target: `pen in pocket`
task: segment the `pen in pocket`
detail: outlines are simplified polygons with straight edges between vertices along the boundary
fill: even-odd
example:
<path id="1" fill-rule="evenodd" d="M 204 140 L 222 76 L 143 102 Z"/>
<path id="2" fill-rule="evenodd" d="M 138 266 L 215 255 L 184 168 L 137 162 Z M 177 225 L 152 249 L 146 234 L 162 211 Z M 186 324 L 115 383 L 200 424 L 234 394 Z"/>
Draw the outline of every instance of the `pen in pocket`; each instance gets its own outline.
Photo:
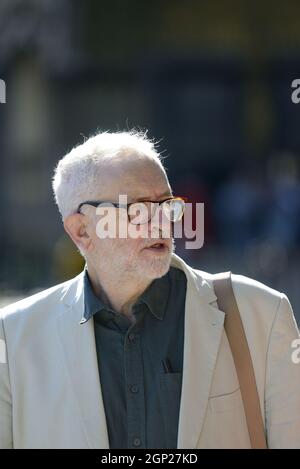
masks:
<path id="1" fill-rule="evenodd" d="M 162 362 L 163 368 L 165 373 L 172 373 L 173 371 L 170 361 L 167 357 L 166 359 L 162 360 Z"/>

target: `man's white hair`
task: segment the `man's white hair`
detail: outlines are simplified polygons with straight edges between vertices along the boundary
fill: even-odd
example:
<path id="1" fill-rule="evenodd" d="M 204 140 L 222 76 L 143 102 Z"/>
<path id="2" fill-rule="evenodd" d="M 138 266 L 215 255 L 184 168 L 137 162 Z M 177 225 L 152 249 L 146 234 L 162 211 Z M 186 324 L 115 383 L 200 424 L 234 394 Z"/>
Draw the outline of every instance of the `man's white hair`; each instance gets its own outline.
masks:
<path id="1" fill-rule="evenodd" d="M 157 160 L 162 167 L 162 156 L 156 151 L 154 142 L 147 137 L 146 132 L 140 132 L 132 130 L 125 132 L 102 132 L 90 138 L 83 143 L 74 148 L 58 162 L 53 179 L 53 188 L 55 199 L 62 217 L 64 219 L 71 214 L 75 213 L 80 203 L 86 200 L 93 200 L 99 188 L 99 177 L 101 173 L 101 164 L 106 157 L 125 155 L 130 155 L 147 156 Z"/>

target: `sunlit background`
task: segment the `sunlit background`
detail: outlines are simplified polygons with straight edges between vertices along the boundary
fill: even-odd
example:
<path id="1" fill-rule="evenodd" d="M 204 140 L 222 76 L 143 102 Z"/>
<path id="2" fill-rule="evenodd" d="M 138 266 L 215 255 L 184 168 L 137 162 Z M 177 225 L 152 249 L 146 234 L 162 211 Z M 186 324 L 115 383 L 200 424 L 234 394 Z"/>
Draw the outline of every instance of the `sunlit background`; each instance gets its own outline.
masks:
<path id="1" fill-rule="evenodd" d="M 300 124 L 300 106 L 291 102 L 292 81 L 300 76 L 300 1 L 237 1 L 154 0 L 150 2 L 115 0 L 0 0 L 0 78 L 6 81 L 6 104 L 0 104 L 0 186 L 1 230 L 0 303 L 5 304 L 72 277 L 83 268 L 83 261 L 66 237 L 52 196 L 51 179 L 56 162 L 75 145 L 98 130 L 148 129 L 148 135 L 159 141 L 159 149 L 165 154 L 169 178 L 175 194 L 188 197 L 192 202 L 205 202 L 205 241 L 202 250 L 184 250 L 183 243 L 177 243 L 177 252 L 193 266 L 211 272 L 227 270 L 253 277 L 288 294 L 300 323 L 300 186 L 299 182 Z"/>

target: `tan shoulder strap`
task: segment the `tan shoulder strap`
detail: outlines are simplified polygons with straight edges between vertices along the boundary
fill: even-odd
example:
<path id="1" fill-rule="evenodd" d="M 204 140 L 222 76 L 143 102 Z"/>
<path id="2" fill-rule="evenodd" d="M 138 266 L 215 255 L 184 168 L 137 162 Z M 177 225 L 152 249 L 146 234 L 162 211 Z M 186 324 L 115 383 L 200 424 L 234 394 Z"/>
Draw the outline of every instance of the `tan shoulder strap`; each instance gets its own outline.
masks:
<path id="1" fill-rule="evenodd" d="M 231 349 L 240 386 L 249 435 L 252 449 L 266 449 L 267 446 L 264 427 L 254 372 L 253 365 L 247 340 L 232 286 L 231 277 L 231 272 L 225 272 L 215 275 L 214 284 L 215 293 L 218 300 L 218 306 L 225 314 L 225 319 L 224 326 Z"/>

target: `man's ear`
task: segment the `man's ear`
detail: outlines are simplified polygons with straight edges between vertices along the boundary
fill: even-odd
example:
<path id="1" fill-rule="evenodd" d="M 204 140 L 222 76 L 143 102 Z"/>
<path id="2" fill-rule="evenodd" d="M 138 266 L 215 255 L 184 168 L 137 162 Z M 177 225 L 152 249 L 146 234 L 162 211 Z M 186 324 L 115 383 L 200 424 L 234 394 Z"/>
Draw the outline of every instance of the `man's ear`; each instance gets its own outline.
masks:
<path id="1" fill-rule="evenodd" d="M 87 229 L 87 220 L 86 216 L 80 213 L 76 213 L 68 216 L 64 220 L 64 228 L 67 233 L 78 248 L 84 252 L 91 250 L 93 246 L 92 240 L 88 233 Z"/>

